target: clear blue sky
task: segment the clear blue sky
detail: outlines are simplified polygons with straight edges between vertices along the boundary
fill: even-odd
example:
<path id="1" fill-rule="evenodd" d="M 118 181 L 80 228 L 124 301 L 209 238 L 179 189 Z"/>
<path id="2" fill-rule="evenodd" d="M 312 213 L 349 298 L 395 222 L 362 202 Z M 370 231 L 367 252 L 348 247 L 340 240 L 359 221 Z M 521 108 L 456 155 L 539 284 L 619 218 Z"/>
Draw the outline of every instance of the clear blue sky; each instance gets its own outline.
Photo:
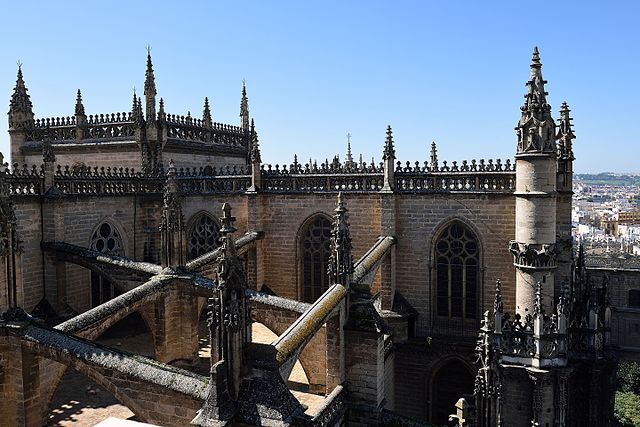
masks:
<path id="1" fill-rule="evenodd" d="M 533 46 L 539 45 L 550 100 L 555 118 L 562 100 L 569 103 L 574 117 L 576 172 L 618 171 L 639 172 L 638 151 L 640 40 L 640 2 L 494 1 L 437 1 L 404 2 L 344 1 L 174 2 L 111 1 L 95 2 L 4 2 L 0 19 L 0 89 L 6 112 L 15 82 L 17 59 L 23 62 L 23 71 L 37 117 L 72 115 L 77 88 L 82 90 L 87 114 L 130 110 L 133 87 L 143 91 L 146 45 L 151 45 L 159 97 L 164 97 L 167 113 L 201 115 L 204 96 L 212 100 L 214 120 L 237 124 L 242 78 L 247 80 L 251 114 L 258 129 L 265 163 L 290 163 L 295 152 L 302 159 L 331 157 L 338 152 L 344 157 L 347 131 L 352 134 L 353 153 L 363 153 L 365 160 L 381 157 L 387 123 L 393 127 L 398 160 L 426 161 L 431 140 L 437 141 L 440 160 L 513 157 L 516 141 L 513 129 L 519 117 Z M 7 120 L 0 120 L 0 149 L 8 154 Z"/>

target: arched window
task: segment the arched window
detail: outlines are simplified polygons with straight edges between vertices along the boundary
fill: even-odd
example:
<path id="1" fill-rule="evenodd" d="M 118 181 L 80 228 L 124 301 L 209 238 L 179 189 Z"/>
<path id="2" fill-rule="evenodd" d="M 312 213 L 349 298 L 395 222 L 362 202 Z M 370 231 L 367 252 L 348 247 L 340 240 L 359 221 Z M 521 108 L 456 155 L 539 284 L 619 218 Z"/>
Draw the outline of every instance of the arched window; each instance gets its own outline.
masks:
<path id="1" fill-rule="evenodd" d="M 124 251 L 122 240 L 119 232 L 109 222 L 104 222 L 96 229 L 92 236 L 89 248 L 95 251 L 113 255 L 122 255 Z M 91 299 L 92 307 L 99 305 L 111 299 L 120 294 L 119 290 L 114 287 L 112 283 L 97 272 L 91 271 Z"/>
<path id="2" fill-rule="evenodd" d="M 477 319 L 477 299 L 479 284 L 479 245 L 475 234 L 461 223 L 457 221 L 451 223 L 440 235 L 435 243 L 436 287 L 436 312 L 438 316 L 445 316 L 450 318 Z"/>
<path id="3" fill-rule="evenodd" d="M 332 225 L 330 220 L 326 217 L 322 215 L 318 215 L 308 220 L 300 234 L 301 245 L 301 280 L 302 300 L 305 302 L 312 302 L 319 298 L 329 285 L 328 266 L 330 255 L 330 242 Z"/>
<path id="4" fill-rule="evenodd" d="M 208 214 L 201 214 L 194 222 L 189 232 L 188 249 L 188 259 L 193 259 L 214 250 L 219 246 L 220 232 L 219 233 L 220 228 L 217 222 Z"/>

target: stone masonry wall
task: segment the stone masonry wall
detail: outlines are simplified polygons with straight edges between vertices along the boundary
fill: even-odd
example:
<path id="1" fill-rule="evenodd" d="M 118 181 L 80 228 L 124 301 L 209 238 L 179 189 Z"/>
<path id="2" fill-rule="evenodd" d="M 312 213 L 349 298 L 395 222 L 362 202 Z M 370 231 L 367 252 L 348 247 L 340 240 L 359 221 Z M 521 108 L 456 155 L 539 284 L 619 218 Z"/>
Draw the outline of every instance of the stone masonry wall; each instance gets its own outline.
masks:
<path id="1" fill-rule="evenodd" d="M 480 242 L 481 280 L 484 292 L 480 297 L 480 312 L 492 307 L 496 279 L 501 278 L 505 310 L 512 311 L 515 299 L 515 276 L 511 256 L 508 250 L 508 244 L 514 235 L 514 201 L 512 196 L 504 195 L 461 195 L 444 194 L 440 195 L 414 195 L 397 198 L 396 207 L 397 229 L 396 260 L 396 287 L 420 314 L 421 319 L 429 318 L 435 298 L 432 273 L 432 247 L 434 241 L 442 230 L 451 220 L 460 220 L 475 232 Z M 425 332 L 420 330 L 423 322 L 417 321 L 416 336 Z"/>
<path id="2" fill-rule="evenodd" d="M 142 171 L 140 151 L 136 143 L 132 143 L 129 147 L 124 147 L 119 143 L 83 143 L 74 147 L 54 147 L 56 155 L 56 164 L 62 167 L 69 166 L 69 167 L 82 165 L 91 167 L 132 168 L 136 171 Z M 26 154 L 25 158 L 28 165 L 34 164 L 39 165 L 42 163 L 42 154 L 38 152 Z"/>
<path id="3" fill-rule="evenodd" d="M 256 226 L 265 232 L 265 238 L 257 244 L 261 247 L 262 263 L 258 276 L 258 288 L 265 284 L 279 296 L 294 299 L 301 297 L 299 290 L 299 261 L 298 234 L 305 221 L 314 214 L 323 213 L 331 217 L 335 208 L 336 194 L 307 194 L 303 195 L 260 195 L 255 204 Z M 379 197 L 374 194 L 344 194 L 343 198 L 349 213 L 350 230 L 353 241 L 353 257 L 355 261 L 371 247 L 380 233 L 380 218 Z"/>

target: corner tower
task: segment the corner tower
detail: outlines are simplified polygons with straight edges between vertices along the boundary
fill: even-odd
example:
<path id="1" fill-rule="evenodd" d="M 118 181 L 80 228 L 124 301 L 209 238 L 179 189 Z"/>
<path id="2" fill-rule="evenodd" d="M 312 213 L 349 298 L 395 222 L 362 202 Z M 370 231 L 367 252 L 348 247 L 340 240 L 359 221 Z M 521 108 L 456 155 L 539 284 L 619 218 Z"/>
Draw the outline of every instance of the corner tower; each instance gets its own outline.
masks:
<path id="1" fill-rule="evenodd" d="M 541 282 L 543 301 L 552 304 L 554 300 L 554 283 L 556 264 L 556 146 L 555 122 L 551 115 L 551 108 L 546 99 L 547 93 L 544 86 L 547 82 L 542 77 L 539 53 L 536 46 L 533 53 L 530 79 L 526 84 L 528 89 L 521 111 L 521 117 L 515 129 L 518 136 L 516 159 L 516 219 L 515 240 L 510 243 L 510 250 L 514 257 L 514 264 L 516 268 L 516 311 L 523 317 L 533 309 L 536 298 L 536 283 Z"/>

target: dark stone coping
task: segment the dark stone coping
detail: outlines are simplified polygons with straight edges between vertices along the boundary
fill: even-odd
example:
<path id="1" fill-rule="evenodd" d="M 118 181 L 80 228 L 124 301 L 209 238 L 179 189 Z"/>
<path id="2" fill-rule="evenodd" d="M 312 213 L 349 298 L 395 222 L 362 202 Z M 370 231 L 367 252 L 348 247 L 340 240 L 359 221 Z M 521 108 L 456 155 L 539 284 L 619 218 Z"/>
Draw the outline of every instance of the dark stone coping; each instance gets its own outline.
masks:
<path id="1" fill-rule="evenodd" d="M 378 239 L 370 249 L 354 264 L 354 270 L 352 278 L 352 283 L 357 284 L 364 279 L 364 278 L 371 270 L 376 268 L 377 265 L 390 249 L 390 247 L 396 244 L 396 238 L 392 236 L 379 236 Z"/>
<path id="2" fill-rule="evenodd" d="M 184 140 L 172 138 L 167 138 L 167 143 L 164 148 L 163 151 L 167 153 L 174 152 L 182 152 L 186 149 L 188 149 L 190 153 L 196 152 L 206 154 L 234 154 L 240 156 L 246 156 L 247 152 L 247 148 L 241 145 L 227 145 L 208 142 L 189 140 Z"/>
<path id="3" fill-rule="evenodd" d="M 284 309 L 292 312 L 303 313 L 307 311 L 311 306 L 311 304 L 289 299 L 271 295 L 251 289 L 248 289 L 244 292 L 251 302 Z"/>
<path id="4" fill-rule="evenodd" d="M 155 384 L 178 393 L 194 397 L 199 400 L 205 401 L 207 386 L 206 377 L 184 370 L 169 366 L 144 357 L 123 352 L 69 334 L 58 330 L 45 328 L 34 325 L 29 325 L 15 331 L 15 335 L 31 344 L 44 347 L 46 357 L 54 356 L 56 361 L 70 365 L 75 361 L 83 362 L 92 366 L 121 373 L 150 384 Z"/>
<path id="5" fill-rule="evenodd" d="M 88 261 L 92 261 L 98 264 L 107 265 L 111 266 L 115 268 L 124 269 L 149 275 L 153 275 L 161 273 L 162 267 L 158 265 L 146 262 L 134 261 L 125 257 L 110 255 L 68 243 L 64 242 L 41 242 L 41 248 L 45 251 L 51 251 L 60 254 L 75 256 Z"/>
<path id="6" fill-rule="evenodd" d="M 100 147 L 101 149 L 120 150 L 126 148 L 131 149 L 128 151 L 139 151 L 138 143 L 131 137 L 118 137 L 120 138 L 99 139 L 67 140 L 51 141 L 51 143 L 54 147 L 56 152 L 85 151 L 89 146 Z M 42 147 L 43 141 L 28 141 L 21 147 L 26 154 L 33 154 L 42 153 Z"/>
<path id="7" fill-rule="evenodd" d="M 316 415 L 311 420 L 311 425 L 319 425 L 326 426 L 331 425 L 346 412 L 347 407 L 346 402 L 346 391 L 341 385 L 337 385 L 332 391 L 323 401 L 318 407 Z"/>
<path id="8" fill-rule="evenodd" d="M 196 270 L 216 260 L 220 256 L 222 252 L 221 248 L 218 248 L 210 252 L 204 254 L 186 263 L 186 269 L 190 271 Z M 236 249 L 240 250 L 251 243 L 264 238 L 264 232 L 260 231 L 249 231 L 239 238 L 235 240 Z"/>

